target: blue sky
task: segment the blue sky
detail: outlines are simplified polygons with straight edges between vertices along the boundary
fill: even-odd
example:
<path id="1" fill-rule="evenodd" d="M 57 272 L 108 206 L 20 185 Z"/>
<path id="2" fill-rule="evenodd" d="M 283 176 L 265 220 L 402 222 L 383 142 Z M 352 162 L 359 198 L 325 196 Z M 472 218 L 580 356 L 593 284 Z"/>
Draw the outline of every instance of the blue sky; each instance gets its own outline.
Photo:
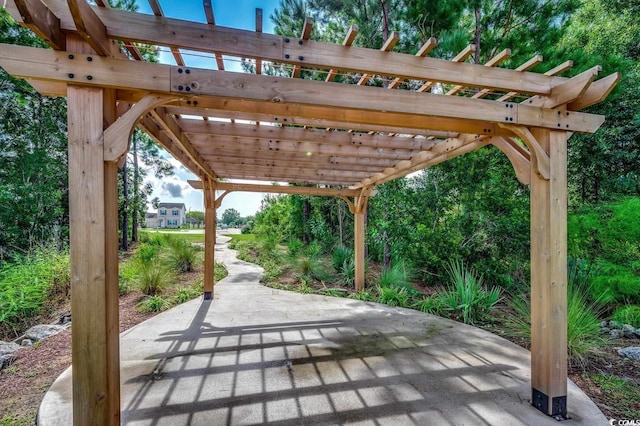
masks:
<path id="1" fill-rule="evenodd" d="M 273 25 L 269 18 L 278 5 L 279 0 L 212 0 L 215 19 L 217 25 L 255 31 L 255 20 L 256 8 L 261 8 L 263 12 L 263 33 L 273 33 Z M 174 166 L 175 175 L 160 181 L 151 176 L 146 179 L 154 186 L 154 191 L 150 198 L 157 197 L 163 202 L 185 202 L 187 209 L 203 211 L 203 195 L 201 190 L 194 190 L 186 183 L 187 179 L 197 179 L 176 160 L 171 157 L 170 161 Z M 159 0 L 165 16 L 206 23 L 206 19 L 201 0 Z M 231 193 L 224 198 L 221 206 L 217 212 L 219 218 L 227 208 L 235 208 L 243 217 L 254 214 L 260 208 L 260 204 L 264 194 L 252 193 Z M 215 60 L 206 58 L 200 53 L 196 56 L 189 55 L 189 52 L 183 52 L 184 59 L 188 66 L 216 69 Z M 139 12 L 153 14 L 151 8 L 146 0 L 136 0 L 139 7 Z M 175 65 L 174 59 L 170 52 L 162 51 L 160 55 L 160 62 Z M 225 61 L 225 69 L 239 71 L 239 64 L 235 61 Z"/>

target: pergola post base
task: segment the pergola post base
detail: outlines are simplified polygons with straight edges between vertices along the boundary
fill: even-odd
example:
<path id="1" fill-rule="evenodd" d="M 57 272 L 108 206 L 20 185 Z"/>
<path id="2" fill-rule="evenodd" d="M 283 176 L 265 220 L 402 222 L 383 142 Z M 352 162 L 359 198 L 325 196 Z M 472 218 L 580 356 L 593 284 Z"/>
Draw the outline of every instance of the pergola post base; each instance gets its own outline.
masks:
<path id="1" fill-rule="evenodd" d="M 551 402 L 548 395 L 532 387 L 532 405 L 542 412 L 550 416 L 557 417 L 561 419 L 567 419 L 567 395 L 563 396 L 551 397 Z"/>

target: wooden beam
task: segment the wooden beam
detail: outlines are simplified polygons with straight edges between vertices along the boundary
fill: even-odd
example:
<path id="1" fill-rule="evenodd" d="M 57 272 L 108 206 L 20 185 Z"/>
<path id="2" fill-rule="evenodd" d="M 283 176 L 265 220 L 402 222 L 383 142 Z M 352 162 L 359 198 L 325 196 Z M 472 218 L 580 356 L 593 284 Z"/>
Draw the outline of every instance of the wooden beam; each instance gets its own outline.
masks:
<path id="1" fill-rule="evenodd" d="M 68 7 L 77 31 L 80 36 L 101 56 L 112 56 L 113 45 L 107 34 L 106 27 L 96 14 L 94 9 L 84 0 L 67 0 Z M 112 10 L 107 8 L 100 8 L 95 9 Z"/>
<path id="2" fill-rule="evenodd" d="M 452 63 L 461 63 L 465 61 L 469 56 L 475 52 L 476 48 L 474 44 L 469 45 L 462 51 L 451 60 Z M 428 81 L 419 88 L 418 87 L 417 92 L 425 92 L 433 86 L 437 81 Z M 460 85 L 463 87 L 465 85 Z"/>
<path id="3" fill-rule="evenodd" d="M 205 225 L 205 250 L 203 288 L 203 296 L 204 300 L 212 300 L 214 295 L 215 275 L 215 261 L 216 223 L 216 214 L 215 191 L 212 180 L 206 180 L 204 187 Z"/>
<path id="4" fill-rule="evenodd" d="M 287 177 L 290 176 L 301 178 L 320 179 L 324 177 L 344 179 L 348 181 L 358 180 L 370 175 L 370 172 L 351 170 L 346 171 L 329 169 L 318 169 L 298 167 L 293 166 L 287 167 L 277 168 L 266 166 L 258 166 L 256 165 L 249 167 L 242 165 L 226 163 L 216 165 L 216 169 L 222 176 L 226 173 L 245 172 L 248 168 L 253 173 L 278 178 L 276 179 L 286 181 Z"/>
<path id="5" fill-rule="evenodd" d="M 573 67 L 574 64 L 572 60 L 568 60 L 549 70 L 544 73 L 546 75 L 557 75 Z"/>
<path id="6" fill-rule="evenodd" d="M 505 49 L 499 53 L 492 58 L 488 61 L 484 65 L 488 67 L 494 67 L 498 65 L 508 58 L 511 54 L 511 49 Z M 445 95 L 453 95 L 458 93 L 465 88 L 459 85 L 448 91 Z"/>
<path id="7" fill-rule="evenodd" d="M 96 13 L 106 25 L 109 38 L 155 45 L 164 45 L 198 51 L 227 54 L 232 56 L 254 58 L 295 65 L 369 73 L 373 75 L 387 75 L 404 78 L 514 91 L 521 93 L 548 94 L 551 87 L 565 80 L 560 77 L 554 77 L 533 73 L 516 73 L 512 70 L 497 68 L 488 73 L 482 65 L 458 63 L 435 58 L 421 58 L 401 53 L 380 51 L 357 47 L 347 47 L 309 40 L 301 45 L 290 40 L 287 44 L 284 37 L 193 22 L 187 22 L 173 18 L 151 16 L 127 11 L 94 7 Z M 49 0 L 50 9 L 60 17 L 62 30 L 74 32 L 75 28 L 67 10 L 61 4 L 63 0 Z"/>
<path id="8" fill-rule="evenodd" d="M 566 162 L 567 133 L 562 131 L 553 131 L 533 129 L 535 137 L 549 154 L 550 160 L 550 179 L 544 179 L 532 170 L 531 177 L 531 365 L 532 405 L 548 415 L 566 418 L 567 410 L 567 230 L 567 185 Z"/>
<path id="9" fill-rule="evenodd" d="M 517 67 L 514 71 L 525 71 L 533 67 L 543 61 L 542 55 L 535 55 L 531 59 Z M 488 95 L 492 93 L 492 89 L 483 89 L 471 97 L 473 98 L 483 98 Z M 500 100 L 506 101 L 506 100 L 510 99 L 518 94 L 517 92 L 512 92 L 508 94 L 501 97 Z M 545 74 L 548 75 L 554 75 L 552 74 Z"/>
<path id="10" fill-rule="evenodd" d="M 526 185 L 530 185 L 531 167 L 529 152 L 525 150 L 514 140 L 511 138 L 493 137 L 491 143 L 503 152 L 510 161 L 516 174 L 517 179 L 522 183 Z"/>
<path id="11" fill-rule="evenodd" d="M 214 181 L 214 189 L 232 192 L 246 192 L 263 193 L 288 194 L 318 196 L 339 197 L 343 196 L 352 197 L 357 195 L 361 192 L 357 190 L 334 188 L 307 187 L 276 185 L 246 184 L 242 183 L 224 182 Z M 204 186 L 202 181 L 190 180 L 187 182 L 195 189 L 203 189 Z"/>
<path id="12" fill-rule="evenodd" d="M 324 129 L 328 128 L 337 129 L 352 129 L 358 131 L 369 131 L 407 135 L 430 136 L 440 138 L 458 137 L 458 132 L 428 130 L 425 127 L 428 123 L 424 120 L 420 122 L 419 128 L 401 127 L 388 125 L 356 123 L 354 122 L 336 121 L 323 119 L 277 115 L 262 113 L 256 111 L 244 112 L 215 108 L 204 107 L 167 106 L 168 110 L 174 113 L 201 116 L 211 118 L 234 119 L 240 119 L 249 121 L 262 122 L 285 126 L 289 125 L 315 127 L 318 129 Z M 213 104 L 205 100 L 204 105 L 210 106 Z M 235 109 L 235 102 L 231 102 L 230 107 Z M 482 127 L 475 125 L 475 129 L 482 130 Z"/>
<path id="13" fill-rule="evenodd" d="M 210 25 L 215 25 L 215 21 L 213 9 L 211 0 L 203 0 L 203 7 L 204 9 L 207 22 Z"/>
<path id="14" fill-rule="evenodd" d="M 350 26 L 350 27 L 343 41 L 343 46 L 351 46 L 357 35 L 358 31 L 358 26 L 354 24 Z M 337 70 L 331 69 L 326 76 L 325 81 L 330 82 L 334 80 L 337 74 Z"/>
<path id="15" fill-rule="evenodd" d="M 54 13 L 40 0 L 15 0 L 15 4 L 19 12 L 25 26 L 32 30 L 38 36 L 51 46 L 55 50 L 66 50 L 66 38 L 60 26 L 60 21 Z"/>
<path id="16" fill-rule="evenodd" d="M 239 149 L 260 152 L 278 152 L 284 155 L 302 153 L 306 155 L 349 156 L 363 156 L 386 159 L 407 159 L 420 151 L 416 150 L 376 148 L 361 146 L 329 145 L 319 143 L 286 141 L 234 137 L 234 138 L 212 136 L 208 135 L 193 135 L 190 139 L 192 145 L 205 156 L 211 149 L 220 150 L 228 150 Z"/>
<path id="17" fill-rule="evenodd" d="M 423 57 L 427 56 L 430 51 L 434 49 L 437 45 L 437 39 L 431 36 L 421 47 L 415 55 L 415 56 L 419 57 Z M 403 80 L 399 78 L 395 78 L 387 87 L 389 89 L 393 89 L 400 85 Z"/>
<path id="18" fill-rule="evenodd" d="M 155 16 L 160 17 L 164 17 L 163 11 L 160 4 L 158 0 L 147 0 Z M 184 60 L 178 48 L 172 47 L 171 46 L 170 50 L 178 66 L 185 66 Z"/>
<path id="19" fill-rule="evenodd" d="M 429 150 L 436 142 L 431 139 L 402 136 L 392 136 L 355 132 L 314 130 L 300 128 L 263 125 L 256 125 L 195 120 L 191 119 L 179 119 L 178 123 L 185 134 L 204 134 L 220 136 L 252 138 L 264 139 L 322 143 L 333 145 L 362 146 L 381 148 L 419 150 Z"/>
<path id="20" fill-rule="evenodd" d="M 190 157 L 193 162 L 199 166 L 202 171 L 206 173 L 210 178 L 214 179 L 217 177 L 214 172 L 207 163 L 203 160 L 201 156 L 193 147 L 188 137 L 183 133 L 173 117 L 162 107 L 157 107 L 149 112 L 155 118 L 159 125 L 164 128 L 175 143 L 179 144 L 186 155 Z"/>
<path id="21" fill-rule="evenodd" d="M 257 157 L 250 157 L 240 154 L 236 154 L 240 151 L 235 151 L 232 155 L 228 155 L 224 150 L 219 150 L 217 154 L 211 154 L 202 156 L 215 171 L 219 164 L 223 168 L 228 166 L 252 168 L 258 170 L 262 168 L 288 169 L 289 168 L 305 168 L 310 170 L 319 169 L 329 169 L 335 171 L 343 171 L 366 172 L 371 173 L 380 171 L 383 167 L 373 165 L 332 163 L 329 156 L 322 157 L 301 155 L 295 158 L 290 158 L 270 159 L 265 159 L 261 156 Z"/>
<path id="22" fill-rule="evenodd" d="M 525 101 L 526 105 L 539 106 L 546 108 L 554 108 L 575 101 L 583 95 L 590 86 L 595 78 L 601 70 L 601 66 L 595 66 L 579 74 L 567 81 L 552 88 L 551 93 L 546 96 L 534 96 Z"/>
<path id="23" fill-rule="evenodd" d="M 385 52 L 391 51 L 396 45 L 400 38 L 400 33 L 396 31 L 393 31 L 380 49 L 380 51 Z M 370 74 L 364 73 L 361 77 L 357 84 L 358 85 L 365 85 L 370 79 Z"/>
<path id="24" fill-rule="evenodd" d="M 568 109 L 573 110 L 580 110 L 603 101 L 612 91 L 620 80 L 622 75 L 619 71 L 592 83 L 591 85 L 581 97 L 568 104 Z"/>
<path id="25" fill-rule="evenodd" d="M 255 29 L 256 33 L 262 33 L 263 29 L 263 12 L 261 8 L 256 8 L 255 13 Z M 256 58 L 256 74 L 262 74 L 262 58 Z M 220 67 L 217 68 L 220 69 Z"/>
<path id="26" fill-rule="evenodd" d="M 298 43 L 302 44 L 309 39 L 312 31 L 313 25 L 313 20 L 307 17 L 304 22 L 302 32 L 300 39 Z M 299 65 L 294 65 L 291 77 L 293 78 L 297 78 L 300 76 L 301 66 Z"/>
<path id="27" fill-rule="evenodd" d="M 477 135 L 466 135 L 466 136 L 449 140 L 439 143 L 430 150 L 421 152 L 413 156 L 410 160 L 400 161 L 394 166 L 363 180 L 352 188 L 359 188 L 371 186 L 376 186 L 389 181 L 409 174 L 427 167 L 447 160 L 466 153 L 481 147 L 489 143 L 491 138 Z"/>

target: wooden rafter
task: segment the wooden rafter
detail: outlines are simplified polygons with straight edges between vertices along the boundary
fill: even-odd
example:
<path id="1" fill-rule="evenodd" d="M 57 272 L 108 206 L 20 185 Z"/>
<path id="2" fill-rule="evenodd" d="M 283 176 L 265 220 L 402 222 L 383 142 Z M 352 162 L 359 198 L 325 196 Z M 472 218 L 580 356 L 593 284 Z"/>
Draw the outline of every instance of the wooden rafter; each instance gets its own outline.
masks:
<path id="1" fill-rule="evenodd" d="M 48 9 L 46 5 L 39 0 L 15 0 L 15 4 L 19 12 L 24 24 L 52 47 L 57 50 L 66 50 L 66 38 L 60 26 L 60 21 L 55 14 Z"/>
<path id="2" fill-rule="evenodd" d="M 451 60 L 451 62 L 456 63 L 462 63 L 470 56 L 475 52 L 476 46 L 472 44 L 468 46 Z M 429 81 L 418 88 L 417 92 L 425 92 L 431 88 L 437 81 Z"/>
<path id="3" fill-rule="evenodd" d="M 309 40 L 312 31 L 313 25 L 313 20 L 309 18 L 305 18 L 304 25 L 303 23 L 302 33 L 298 42 L 301 46 L 305 41 Z M 299 78 L 301 70 L 301 66 L 298 64 L 293 67 L 291 78 Z"/>
<path id="4" fill-rule="evenodd" d="M 85 40 L 99 55 L 108 56 L 112 55 L 112 44 L 107 34 L 106 28 L 100 19 L 96 14 L 94 9 L 84 0 L 68 0 L 68 7 L 77 31 L 81 38 Z"/>
<path id="5" fill-rule="evenodd" d="M 430 37 L 422 46 L 414 56 L 421 57 L 425 57 L 436 47 L 438 43 L 436 38 Z M 400 85 L 402 81 L 400 78 L 396 78 L 386 87 L 389 89 L 393 89 Z"/>
<path id="6" fill-rule="evenodd" d="M 163 17 L 164 15 L 163 11 L 160 4 L 158 0 L 148 0 L 150 6 L 155 16 L 159 17 Z M 184 60 L 178 48 L 171 47 L 171 52 L 178 66 L 184 66 L 185 64 Z"/>
<path id="7" fill-rule="evenodd" d="M 354 24 L 355 25 L 351 25 L 343 41 L 343 46 L 351 46 L 355 39 L 358 33 L 358 26 Z M 337 74 L 337 70 L 331 69 L 326 76 L 325 81 L 329 82 L 334 80 Z"/>
<path id="8" fill-rule="evenodd" d="M 400 33 L 396 31 L 393 31 L 380 49 L 380 51 L 384 52 L 388 52 L 392 50 L 400 39 Z M 358 81 L 357 85 L 364 85 L 371 79 L 370 74 L 364 73 Z"/>

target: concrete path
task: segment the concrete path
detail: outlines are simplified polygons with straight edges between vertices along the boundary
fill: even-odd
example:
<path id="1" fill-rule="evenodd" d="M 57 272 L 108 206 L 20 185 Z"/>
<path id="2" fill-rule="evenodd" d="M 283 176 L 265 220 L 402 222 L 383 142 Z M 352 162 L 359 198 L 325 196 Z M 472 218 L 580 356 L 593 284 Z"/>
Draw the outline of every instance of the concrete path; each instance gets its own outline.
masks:
<path id="1" fill-rule="evenodd" d="M 258 284 L 262 272 L 259 267 L 237 260 L 224 243 L 216 248 L 217 259 L 225 263 L 230 276 L 216 285 L 214 302 L 194 300 L 156 316 L 121 335 L 122 380 L 122 421 L 131 425 L 237 425 L 260 424 L 295 425 L 311 424 L 406 425 L 557 425 L 556 421 L 530 407 L 530 387 L 529 352 L 501 338 L 479 329 L 414 311 L 347 299 L 301 294 L 271 289 Z M 71 425 L 71 381 L 68 369 L 51 387 L 40 408 L 39 420 L 42 425 Z M 607 420 L 591 400 L 570 382 L 568 400 L 570 419 L 562 425 L 607 425 Z"/>

